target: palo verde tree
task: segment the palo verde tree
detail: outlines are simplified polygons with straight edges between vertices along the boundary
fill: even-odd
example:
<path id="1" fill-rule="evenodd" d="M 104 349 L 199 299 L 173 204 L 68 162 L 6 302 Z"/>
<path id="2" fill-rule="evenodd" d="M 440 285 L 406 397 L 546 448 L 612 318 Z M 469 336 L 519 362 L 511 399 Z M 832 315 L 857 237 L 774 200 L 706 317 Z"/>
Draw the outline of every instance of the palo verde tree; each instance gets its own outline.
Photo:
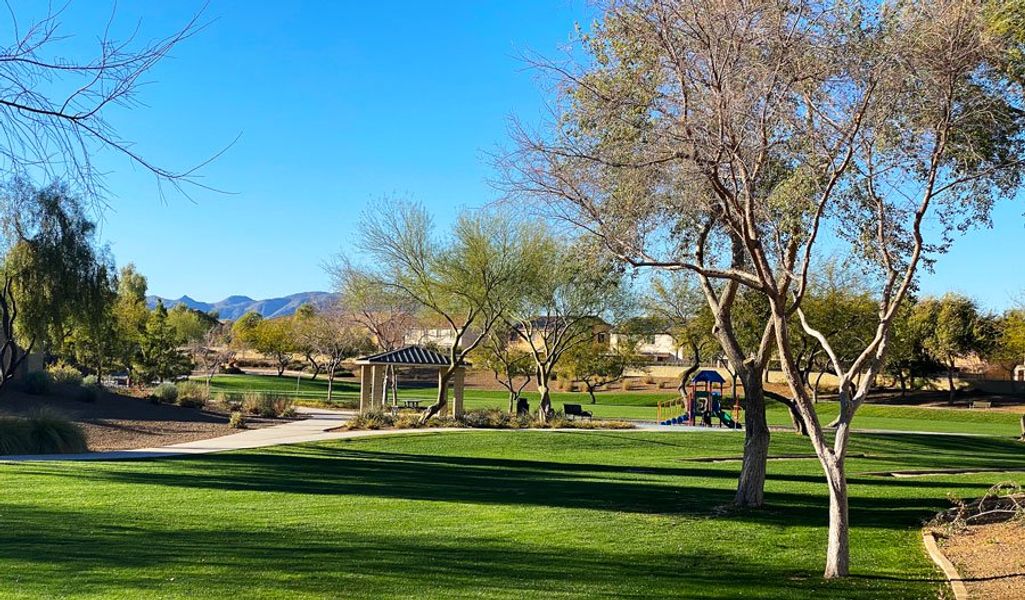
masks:
<path id="1" fill-rule="evenodd" d="M 607 322 L 625 306 L 621 267 L 584 248 L 582 243 L 562 243 L 546 232 L 539 230 L 523 240 L 527 255 L 523 271 L 524 278 L 518 288 L 519 292 L 503 314 L 503 319 L 518 337 L 534 361 L 534 381 L 540 397 L 538 411 L 539 419 L 543 422 L 552 415 L 550 381 L 562 356 L 578 346 L 590 345 L 600 333 L 607 335 Z"/>
<path id="2" fill-rule="evenodd" d="M 442 323 L 449 330 L 448 365 L 439 375 L 439 392 L 437 401 L 425 411 L 422 418 L 424 423 L 446 407 L 450 380 L 468 355 L 478 347 L 502 316 L 523 273 L 524 256 L 521 240 L 530 232 L 500 215 L 481 212 L 461 215 L 448 235 L 437 236 L 430 216 L 420 204 L 393 201 L 364 214 L 359 231 L 359 245 L 369 264 L 366 272 L 376 285 L 395 293 L 416 304 L 428 319 Z"/>
<path id="3" fill-rule="evenodd" d="M 994 25 L 1015 3 L 998 0 L 937 0 L 929 3 L 849 2 L 798 0 L 725 3 L 708 0 L 609 0 L 598 23 L 581 41 L 588 60 L 579 65 L 542 64 L 560 78 L 557 118 L 540 136 L 518 130 L 519 151 L 510 161 L 514 191 L 539 200 L 557 216 L 583 227 L 629 264 L 691 272 L 705 293 L 725 355 L 735 368 L 751 362 L 721 333 L 729 322 L 722 318 L 742 286 L 764 297 L 770 312 L 756 361 L 773 348 L 829 484 L 829 525 L 825 577 L 845 576 L 849 570 L 849 521 L 845 462 L 853 418 L 884 366 L 894 318 L 914 285 L 920 263 L 945 249 L 958 231 L 986 221 L 993 202 L 1012 195 L 1020 186 L 1023 114 L 1020 84 L 1014 78 L 1021 55 L 1019 38 Z M 843 365 L 830 340 L 802 310 L 822 238 L 829 238 L 842 248 L 841 255 L 871 273 L 874 334 L 849 363 Z M 796 358 L 796 325 L 820 344 L 839 386 L 840 415 L 833 438 L 827 438 Z M 745 468 L 765 468 L 745 455 Z"/>
<path id="4" fill-rule="evenodd" d="M 535 373 L 534 362 L 532 354 L 523 349 L 520 343 L 520 337 L 513 326 L 501 324 L 491 330 L 472 357 L 475 366 L 483 368 L 492 372 L 497 383 L 507 391 L 509 399 L 508 409 L 510 413 L 516 412 L 516 403 L 522 392 L 531 381 Z"/>

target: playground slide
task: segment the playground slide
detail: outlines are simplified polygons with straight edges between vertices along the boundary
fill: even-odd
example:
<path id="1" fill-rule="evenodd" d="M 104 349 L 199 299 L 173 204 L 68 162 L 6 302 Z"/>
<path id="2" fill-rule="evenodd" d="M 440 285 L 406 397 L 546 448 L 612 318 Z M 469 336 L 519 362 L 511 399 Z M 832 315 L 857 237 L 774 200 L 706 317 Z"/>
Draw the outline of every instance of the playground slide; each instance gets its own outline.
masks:
<path id="1" fill-rule="evenodd" d="M 728 413 L 720 409 L 716 414 L 722 424 L 729 428 L 734 429 L 740 429 L 741 425 L 735 421 L 733 419 Z"/>

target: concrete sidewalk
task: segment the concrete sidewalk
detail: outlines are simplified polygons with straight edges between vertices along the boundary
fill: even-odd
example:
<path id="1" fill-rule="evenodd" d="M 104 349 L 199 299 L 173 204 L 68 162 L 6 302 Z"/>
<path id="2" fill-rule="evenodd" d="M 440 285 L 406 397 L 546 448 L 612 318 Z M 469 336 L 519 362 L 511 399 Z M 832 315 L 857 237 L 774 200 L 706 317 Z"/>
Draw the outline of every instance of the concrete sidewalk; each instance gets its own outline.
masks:
<path id="1" fill-rule="evenodd" d="M 205 454 L 226 451 L 259 448 L 287 444 L 345 438 L 361 432 L 328 431 L 342 426 L 356 412 L 300 407 L 296 410 L 307 418 L 265 428 L 241 431 L 231 435 L 161 447 L 76 454 L 38 455 L 28 455 L 0 457 L 0 462 L 56 461 L 73 460 L 121 460 Z"/>

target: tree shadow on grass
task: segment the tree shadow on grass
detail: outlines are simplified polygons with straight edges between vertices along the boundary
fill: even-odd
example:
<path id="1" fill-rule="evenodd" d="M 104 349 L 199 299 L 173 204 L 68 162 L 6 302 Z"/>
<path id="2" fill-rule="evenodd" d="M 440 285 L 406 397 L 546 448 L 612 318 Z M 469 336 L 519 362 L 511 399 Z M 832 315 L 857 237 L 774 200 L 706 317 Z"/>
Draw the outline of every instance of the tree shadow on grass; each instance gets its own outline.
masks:
<path id="1" fill-rule="evenodd" d="M 783 566 L 773 555 L 725 545 L 711 546 L 699 543 L 679 549 L 558 545 L 541 539 L 522 541 L 467 534 L 402 534 L 320 528 L 317 536 L 283 526 L 247 527 L 212 522 L 201 527 L 138 521 L 111 525 L 100 513 L 57 511 L 39 507 L 3 506 L 5 527 L 0 530 L 0 564 L 19 563 L 16 583 L 8 577 L 0 578 L 0 593 L 14 590 L 51 596 L 93 595 L 213 597 L 250 596 L 397 597 L 546 597 L 550 596 L 640 598 L 688 597 L 695 598 L 788 598 L 821 597 L 866 598 L 934 596 L 938 578 L 850 579 L 825 583 L 815 572 L 818 555 L 796 565 Z"/>
<path id="2" fill-rule="evenodd" d="M 561 463 L 552 461 L 424 455 L 370 451 L 322 444 L 263 452 L 232 453 L 201 458 L 173 459 L 147 465 L 123 463 L 112 469 L 103 466 L 66 472 L 67 476 L 97 481 L 232 491 L 247 491 L 313 495 L 343 495 L 445 502 L 603 510 L 674 517 L 710 517 L 733 500 L 736 470 L 731 468 L 693 467 L 639 467 L 624 465 Z M 945 505 L 942 491 L 952 487 L 942 482 L 874 478 L 854 481 L 861 486 L 874 486 L 873 493 L 855 495 L 851 502 L 852 519 L 859 526 L 907 529 Z M 775 526 L 822 526 L 825 522 L 826 489 L 819 475 L 779 474 L 770 476 L 765 510 L 730 511 L 727 518 Z M 909 502 L 908 497 L 920 497 L 916 502 Z"/>

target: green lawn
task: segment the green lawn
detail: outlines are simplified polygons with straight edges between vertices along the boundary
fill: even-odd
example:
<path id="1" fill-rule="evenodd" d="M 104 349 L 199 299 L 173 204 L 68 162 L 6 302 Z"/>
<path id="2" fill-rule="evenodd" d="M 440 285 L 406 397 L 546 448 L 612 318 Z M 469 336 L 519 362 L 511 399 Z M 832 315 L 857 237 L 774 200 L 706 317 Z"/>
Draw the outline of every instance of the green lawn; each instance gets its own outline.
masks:
<path id="1" fill-rule="evenodd" d="M 931 513 L 949 506 L 948 492 L 971 498 L 999 480 L 1025 481 L 1023 473 L 895 478 L 865 474 L 883 470 L 983 466 L 1025 469 L 1023 446 L 1010 440 L 935 436 L 857 435 L 850 451 L 870 457 L 850 459 L 853 577 L 831 583 L 820 579 L 825 543 L 825 486 L 815 460 L 770 461 L 766 508 L 756 511 L 717 511 L 731 499 L 739 462 L 694 462 L 697 457 L 740 455 L 743 436 L 718 433 L 561 432 L 512 431 L 400 435 L 196 457 L 133 462 L 1 464 L 0 598 L 488 598 L 853 598 L 935 598 L 942 587 L 937 572 L 923 553 L 918 527 Z M 808 453 L 807 441 L 788 433 L 773 436 L 772 454 Z"/>
<path id="2" fill-rule="evenodd" d="M 1013 436 L 1020 432 L 1019 415 L 1000 411 L 907 407 L 901 406 L 867 405 L 859 409 L 854 426 L 860 429 L 938 432 L 943 433 L 971 433 L 988 435 Z M 552 399 L 557 410 L 565 403 L 581 403 L 598 418 L 655 421 L 657 412 L 655 407 L 658 401 L 675 397 L 675 391 L 660 392 L 600 392 L 597 396 L 598 404 L 591 405 L 587 393 L 553 392 Z M 213 378 L 212 387 L 215 391 L 236 392 L 252 389 L 294 394 L 296 390 L 296 378 L 259 375 L 220 375 Z M 466 391 L 465 404 L 467 408 L 508 407 L 508 397 L 506 392 L 470 389 Z M 334 399 L 340 405 L 355 406 L 358 401 L 358 383 L 350 378 L 336 381 Z M 304 377 L 300 382 L 300 398 L 308 400 L 326 400 L 327 381 L 320 377 L 315 382 Z M 790 418 L 786 408 L 777 402 L 768 401 L 767 415 L 770 426 L 790 426 Z M 400 388 L 400 397 L 424 399 L 429 402 L 434 398 L 434 388 Z M 837 415 L 837 404 L 824 401 L 818 406 L 824 424 Z M 526 394 L 533 408 L 537 405 L 538 395 L 532 391 Z"/>

